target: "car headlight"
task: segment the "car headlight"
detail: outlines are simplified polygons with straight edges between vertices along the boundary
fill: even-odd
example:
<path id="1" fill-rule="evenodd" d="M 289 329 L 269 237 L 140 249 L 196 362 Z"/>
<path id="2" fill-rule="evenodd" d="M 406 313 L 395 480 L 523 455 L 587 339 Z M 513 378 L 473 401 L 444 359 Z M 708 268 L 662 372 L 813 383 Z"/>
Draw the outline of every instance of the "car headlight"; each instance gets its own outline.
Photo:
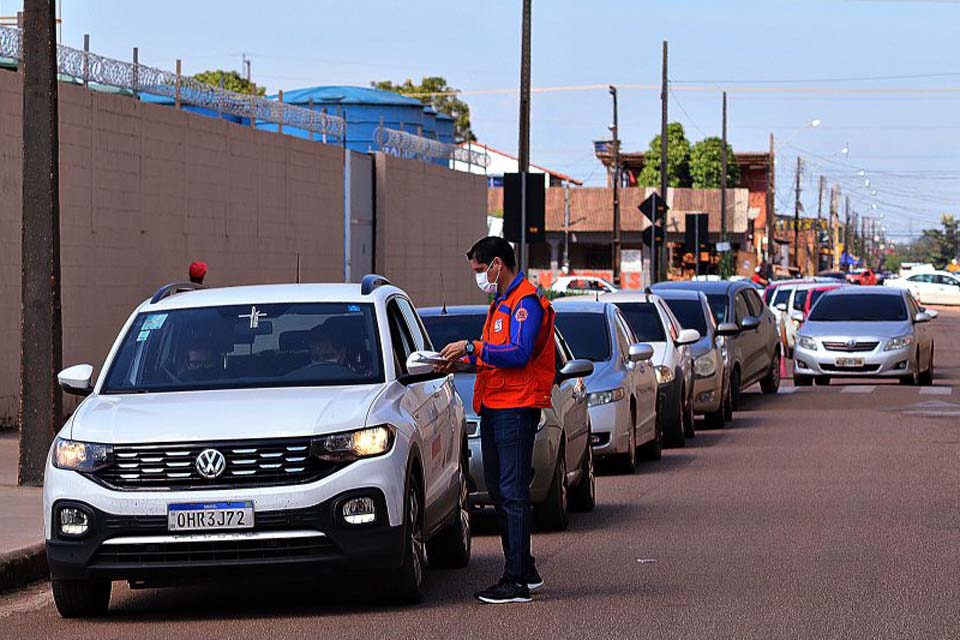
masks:
<path id="1" fill-rule="evenodd" d="M 658 384 L 665 384 L 674 381 L 674 371 L 665 365 L 656 365 L 655 370 L 656 376 Z"/>
<path id="2" fill-rule="evenodd" d="M 590 393 L 588 399 L 588 407 L 598 406 L 612 403 L 623 399 L 625 395 L 623 388 L 618 388 L 616 389 Z"/>
<path id="3" fill-rule="evenodd" d="M 914 340 L 913 335 L 902 335 L 904 336 L 895 337 L 888 341 L 884 351 L 890 351 L 900 349 L 913 344 Z"/>
<path id="4" fill-rule="evenodd" d="M 311 453 L 319 459 L 329 462 L 350 462 L 363 458 L 381 455 L 388 452 L 391 448 L 395 438 L 393 428 L 384 425 L 352 431 L 326 435 L 313 439 L 311 443 Z"/>
<path id="5" fill-rule="evenodd" d="M 694 361 L 694 371 L 697 376 L 704 378 L 712 376 L 716 373 L 716 363 L 712 352 L 710 352 L 697 357 Z"/>
<path id="6" fill-rule="evenodd" d="M 58 437 L 54 443 L 53 462 L 54 466 L 61 469 L 83 472 L 93 472 L 113 464 L 114 460 L 112 445 L 76 441 Z"/>
<path id="7" fill-rule="evenodd" d="M 809 350 L 818 350 L 816 340 L 809 336 L 803 335 L 799 335 L 797 338 L 797 345 L 802 348 Z"/>

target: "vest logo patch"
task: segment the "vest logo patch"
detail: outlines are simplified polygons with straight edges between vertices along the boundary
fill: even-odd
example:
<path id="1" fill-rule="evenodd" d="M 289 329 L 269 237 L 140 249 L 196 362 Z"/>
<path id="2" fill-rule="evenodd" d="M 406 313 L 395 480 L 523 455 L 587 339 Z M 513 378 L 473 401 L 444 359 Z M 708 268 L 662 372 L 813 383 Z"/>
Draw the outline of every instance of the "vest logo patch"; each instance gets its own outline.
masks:
<path id="1" fill-rule="evenodd" d="M 520 307 L 516 312 L 514 316 L 515 320 L 519 322 L 522 322 L 526 320 L 528 316 L 527 309 Z"/>
<path id="2" fill-rule="evenodd" d="M 501 332 L 503 328 L 503 319 L 498 317 L 495 321 L 494 326 L 494 332 L 497 333 Z"/>

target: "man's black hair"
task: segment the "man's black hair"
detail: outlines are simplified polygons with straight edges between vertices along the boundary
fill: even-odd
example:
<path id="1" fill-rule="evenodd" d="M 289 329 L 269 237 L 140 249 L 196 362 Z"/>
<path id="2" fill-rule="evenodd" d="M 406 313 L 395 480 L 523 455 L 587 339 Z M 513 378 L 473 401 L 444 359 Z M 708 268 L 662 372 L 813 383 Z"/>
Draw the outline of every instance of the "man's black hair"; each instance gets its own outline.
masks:
<path id="1" fill-rule="evenodd" d="M 512 247 L 507 241 L 502 238 L 494 236 L 488 236 L 477 241 L 469 250 L 466 255 L 467 258 L 475 261 L 480 264 L 489 264 L 496 258 L 500 258 L 506 267 L 512 271 L 516 269 L 516 260 L 514 251 Z"/>

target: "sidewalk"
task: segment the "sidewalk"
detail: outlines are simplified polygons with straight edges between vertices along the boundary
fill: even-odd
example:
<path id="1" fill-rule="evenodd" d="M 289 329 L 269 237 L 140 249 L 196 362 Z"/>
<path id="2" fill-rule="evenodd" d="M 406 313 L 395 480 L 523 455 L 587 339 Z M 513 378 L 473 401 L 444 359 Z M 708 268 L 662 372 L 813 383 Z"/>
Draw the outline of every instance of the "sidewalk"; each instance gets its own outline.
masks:
<path id="1" fill-rule="evenodd" d="M 0 434 L 0 591 L 27 583 L 43 576 L 46 571 L 46 560 L 43 552 L 42 489 L 34 487 L 18 487 L 17 482 L 19 441 L 17 432 Z"/>

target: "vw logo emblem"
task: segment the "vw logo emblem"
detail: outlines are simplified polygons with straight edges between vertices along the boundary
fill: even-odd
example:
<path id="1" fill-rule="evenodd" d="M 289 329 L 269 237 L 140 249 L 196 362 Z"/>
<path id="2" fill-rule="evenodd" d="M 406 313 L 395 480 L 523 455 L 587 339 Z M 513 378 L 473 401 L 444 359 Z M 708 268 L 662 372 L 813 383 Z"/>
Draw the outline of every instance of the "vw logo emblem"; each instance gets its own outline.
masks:
<path id="1" fill-rule="evenodd" d="M 204 449 L 197 457 L 195 466 L 200 475 L 208 479 L 213 479 L 219 477 L 225 469 L 226 464 L 226 460 L 224 456 L 220 451 L 213 449 Z"/>
<path id="2" fill-rule="evenodd" d="M 846 346 L 850 348 L 856 347 L 857 345 L 857 340 L 855 339 L 848 339 L 846 342 Z"/>

